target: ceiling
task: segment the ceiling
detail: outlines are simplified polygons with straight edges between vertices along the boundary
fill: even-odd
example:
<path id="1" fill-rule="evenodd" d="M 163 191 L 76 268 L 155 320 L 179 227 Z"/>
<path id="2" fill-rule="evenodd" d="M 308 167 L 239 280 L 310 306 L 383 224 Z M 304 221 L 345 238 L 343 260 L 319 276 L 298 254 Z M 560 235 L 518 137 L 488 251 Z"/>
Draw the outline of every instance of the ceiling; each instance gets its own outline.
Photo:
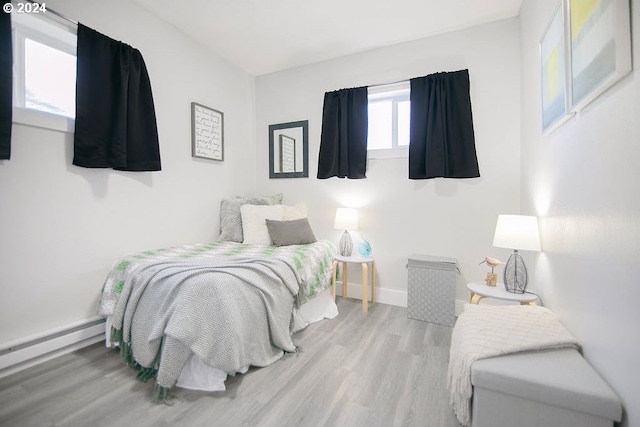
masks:
<path id="1" fill-rule="evenodd" d="M 138 4 L 201 43 L 219 55 L 254 75 L 260 75 L 343 56 L 376 48 L 417 39 L 488 22 L 518 16 L 522 0 L 306 0 L 158 0 L 133 0 Z"/>

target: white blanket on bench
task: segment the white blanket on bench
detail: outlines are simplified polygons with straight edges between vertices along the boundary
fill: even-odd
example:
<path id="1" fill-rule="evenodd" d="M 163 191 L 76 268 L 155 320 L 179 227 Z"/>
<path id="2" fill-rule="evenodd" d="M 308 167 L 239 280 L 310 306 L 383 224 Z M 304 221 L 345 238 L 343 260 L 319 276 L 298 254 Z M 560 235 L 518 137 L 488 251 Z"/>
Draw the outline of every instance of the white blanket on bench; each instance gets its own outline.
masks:
<path id="1" fill-rule="evenodd" d="M 470 415 L 472 391 L 471 376 L 471 366 L 476 360 L 510 353 L 555 348 L 573 347 L 579 349 L 579 343 L 560 322 L 552 312 L 546 308 L 537 306 L 495 306 L 466 312 L 459 316 L 453 331 L 448 372 L 448 386 L 450 393 L 450 403 L 460 423 L 464 426 L 470 426 Z"/>

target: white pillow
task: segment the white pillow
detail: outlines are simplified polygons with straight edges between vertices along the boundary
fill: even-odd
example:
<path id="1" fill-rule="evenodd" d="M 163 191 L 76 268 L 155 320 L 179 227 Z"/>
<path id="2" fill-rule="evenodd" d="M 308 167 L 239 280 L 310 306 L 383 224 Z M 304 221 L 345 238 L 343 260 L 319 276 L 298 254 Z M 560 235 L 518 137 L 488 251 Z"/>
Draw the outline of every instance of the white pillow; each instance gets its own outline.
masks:
<path id="1" fill-rule="evenodd" d="M 244 238 L 243 243 L 265 245 L 271 245 L 272 243 L 266 223 L 266 219 L 279 220 L 283 220 L 283 209 L 282 205 L 253 205 L 245 204 L 240 207 L 242 221 L 242 225 Z"/>
<path id="2" fill-rule="evenodd" d="M 300 219 L 307 218 L 307 208 L 305 202 L 298 202 L 295 206 L 283 205 L 283 220 L 287 221 Z"/>

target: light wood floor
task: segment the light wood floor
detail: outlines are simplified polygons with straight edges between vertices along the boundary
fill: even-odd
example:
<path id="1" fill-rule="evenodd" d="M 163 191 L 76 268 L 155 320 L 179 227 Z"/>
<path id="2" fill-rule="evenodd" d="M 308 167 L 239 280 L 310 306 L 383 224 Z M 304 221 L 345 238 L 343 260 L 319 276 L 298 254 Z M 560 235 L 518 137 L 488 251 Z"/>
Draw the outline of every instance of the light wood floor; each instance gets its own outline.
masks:
<path id="1" fill-rule="evenodd" d="M 382 304 L 370 306 L 368 314 L 362 314 L 360 301 L 338 298 L 339 315 L 336 319 L 319 322 L 296 334 L 293 340 L 302 350 L 299 354 L 285 358 L 265 368 L 251 370 L 246 374 L 228 379 L 226 392 L 208 393 L 175 389 L 173 406 L 153 404 L 153 384 L 136 382 L 134 371 L 126 366 L 118 354 L 97 344 L 0 380 L 0 426 L 39 426 L 347 426 L 403 426 L 460 427 L 447 403 L 446 376 L 451 333 L 451 328 L 408 319 L 406 309 Z"/>

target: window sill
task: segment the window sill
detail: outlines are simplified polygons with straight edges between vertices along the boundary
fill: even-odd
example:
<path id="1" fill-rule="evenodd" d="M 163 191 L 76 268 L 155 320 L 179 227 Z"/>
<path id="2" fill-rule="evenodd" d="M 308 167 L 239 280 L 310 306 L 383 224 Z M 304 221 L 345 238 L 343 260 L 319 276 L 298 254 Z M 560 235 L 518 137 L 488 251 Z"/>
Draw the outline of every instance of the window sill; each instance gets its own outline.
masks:
<path id="1" fill-rule="evenodd" d="M 69 133 L 73 133 L 75 129 L 75 119 L 31 109 L 15 107 L 13 109 L 13 123 L 46 129 Z"/>
<path id="2" fill-rule="evenodd" d="M 367 150 L 367 155 L 368 159 L 380 159 L 403 158 L 408 158 L 408 151 L 409 151 L 408 147 L 400 147 L 401 148 Z"/>

